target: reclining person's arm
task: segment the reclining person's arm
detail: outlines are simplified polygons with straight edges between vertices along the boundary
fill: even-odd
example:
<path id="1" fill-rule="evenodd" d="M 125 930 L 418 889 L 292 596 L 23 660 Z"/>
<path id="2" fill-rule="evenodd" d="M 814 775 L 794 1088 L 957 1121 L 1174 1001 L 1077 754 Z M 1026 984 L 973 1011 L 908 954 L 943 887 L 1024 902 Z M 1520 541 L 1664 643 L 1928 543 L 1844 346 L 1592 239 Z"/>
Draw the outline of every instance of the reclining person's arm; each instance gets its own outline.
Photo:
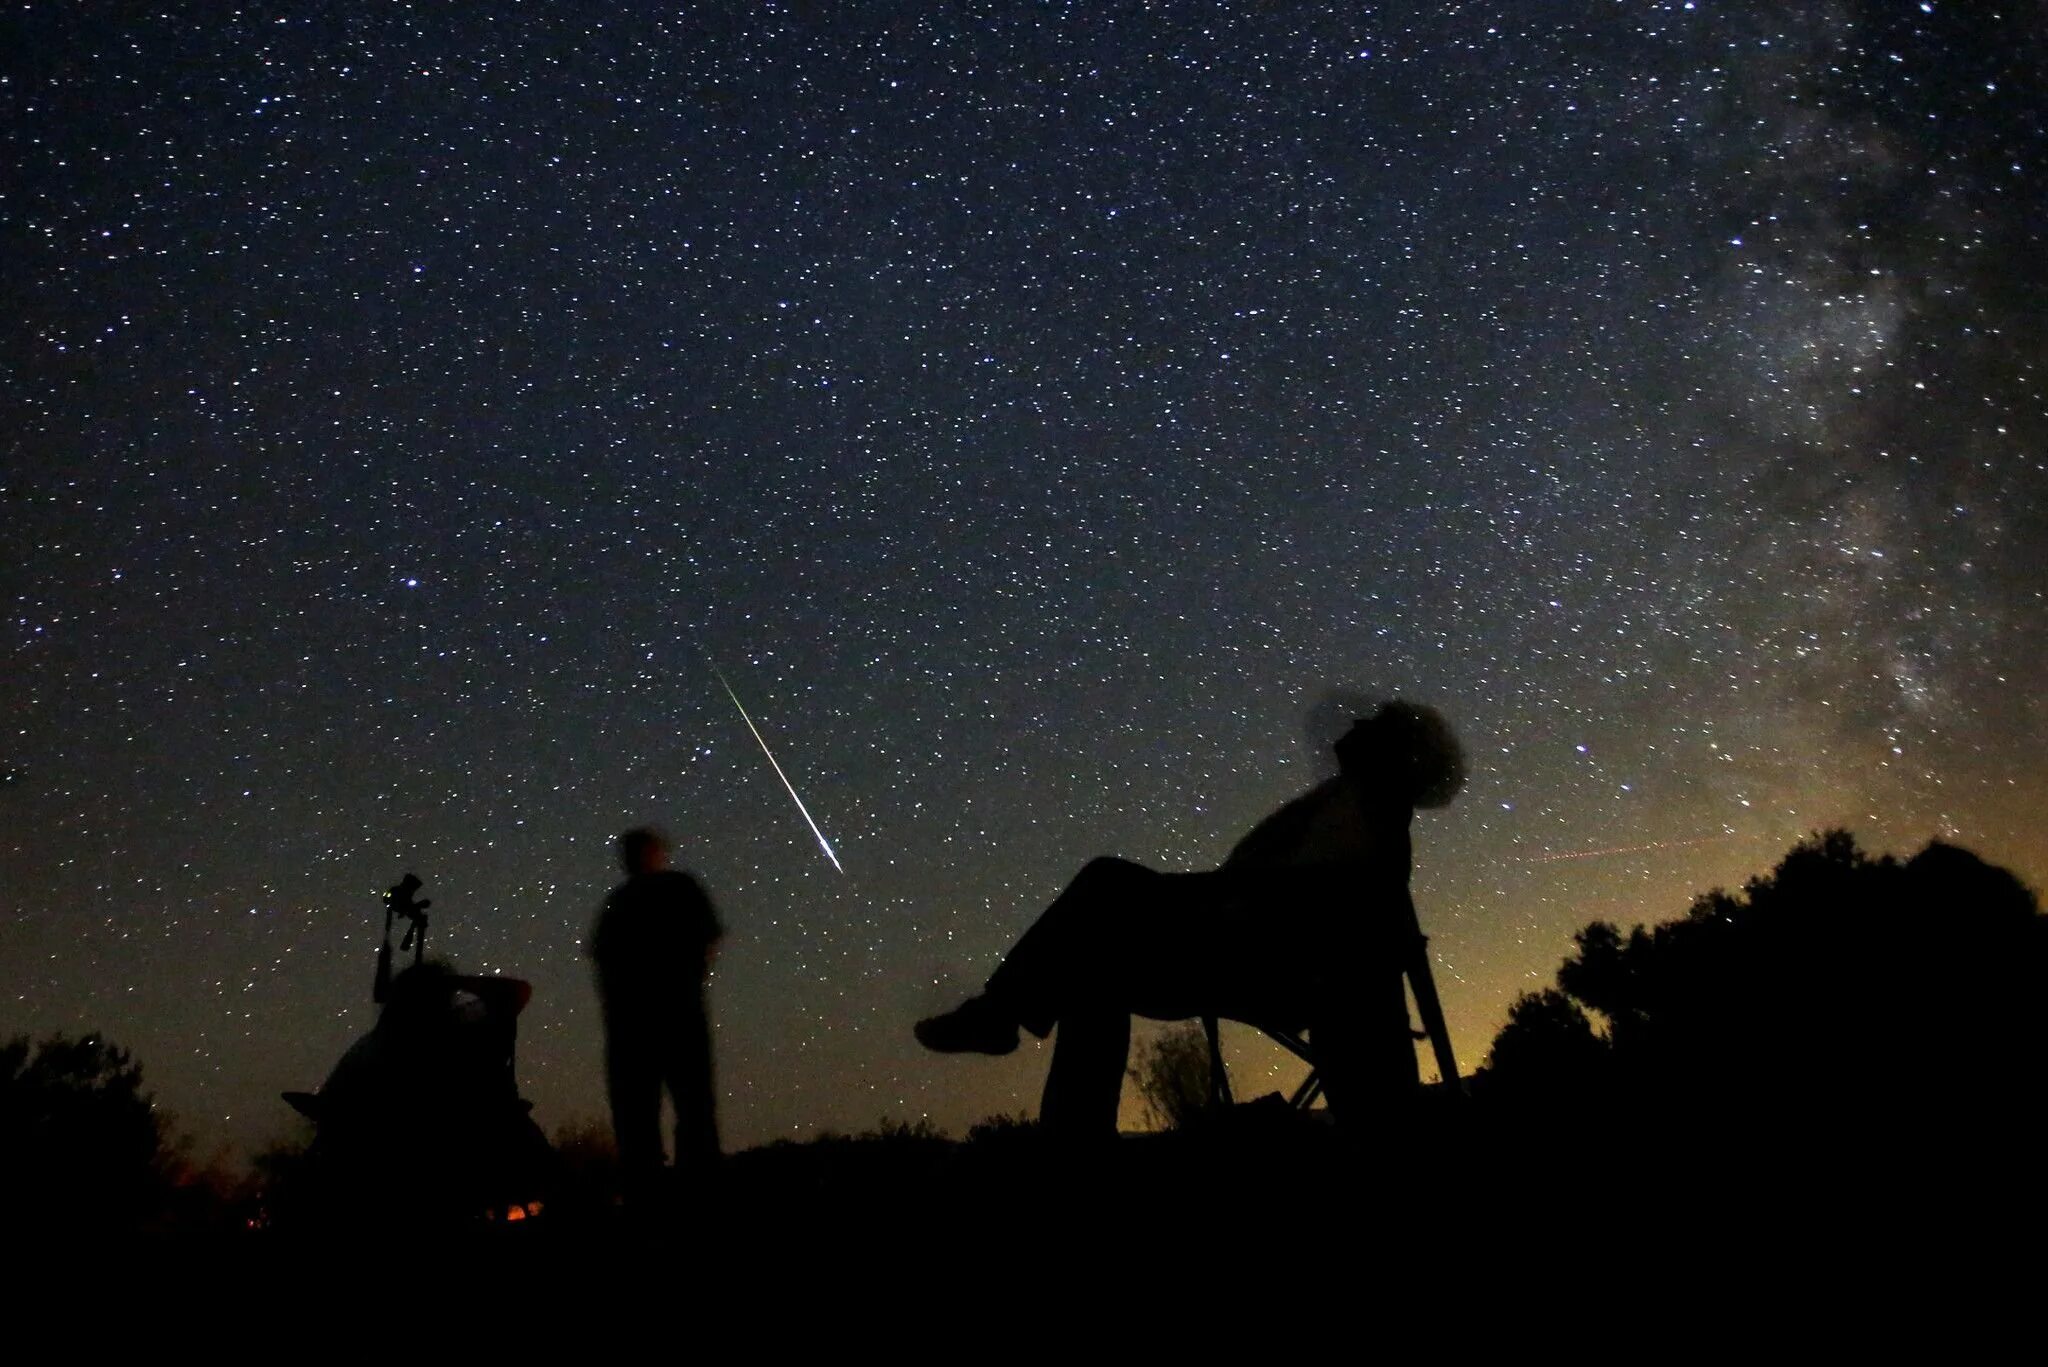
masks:
<path id="1" fill-rule="evenodd" d="M 1332 779 L 1288 803 L 1262 820 L 1237 842 L 1220 867 L 1229 870 L 1285 867 L 1297 861 L 1304 842 L 1318 814 L 1334 793 L 1337 780 Z"/>

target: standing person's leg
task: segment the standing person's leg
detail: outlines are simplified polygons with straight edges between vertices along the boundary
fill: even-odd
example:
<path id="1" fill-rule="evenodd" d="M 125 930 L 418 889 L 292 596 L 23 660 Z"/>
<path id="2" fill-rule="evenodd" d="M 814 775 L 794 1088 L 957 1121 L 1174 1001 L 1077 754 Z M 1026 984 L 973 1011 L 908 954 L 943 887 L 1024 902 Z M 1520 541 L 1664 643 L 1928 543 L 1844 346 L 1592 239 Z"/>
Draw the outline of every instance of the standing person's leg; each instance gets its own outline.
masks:
<path id="1" fill-rule="evenodd" d="M 623 1194 L 630 1205 L 646 1201 L 658 1184 L 663 1159 L 660 1128 L 660 1110 L 663 1076 L 656 1042 L 637 1037 L 641 1033 L 625 1022 L 606 1022 L 606 1079 Z"/>
<path id="2" fill-rule="evenodd" d="M 685 1020 L 673 1039 L 666 1077 L 676 1114 L 675 1163 L 678 1174 L 701 1178 L 720 1156 L 721 1148 L 716 1119 L 715 1069 L 708 1021 L 701 1009 Z"/>

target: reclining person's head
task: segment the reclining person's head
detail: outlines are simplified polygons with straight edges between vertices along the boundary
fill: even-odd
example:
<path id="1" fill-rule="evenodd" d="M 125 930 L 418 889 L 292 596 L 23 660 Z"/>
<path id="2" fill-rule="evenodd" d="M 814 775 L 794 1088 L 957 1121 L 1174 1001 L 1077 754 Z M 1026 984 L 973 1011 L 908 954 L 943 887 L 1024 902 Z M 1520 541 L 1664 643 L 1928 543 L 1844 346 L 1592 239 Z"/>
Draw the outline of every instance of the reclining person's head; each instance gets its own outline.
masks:
<path id="1" fill-rule="evenodd" d="M 1371 717 L 1358 719 L 1334 748 L 1345 777 L 1378 788 L 1390 787 L 1401 800 L 1414 807 L 1431 808 L 1447 805 L 1462 788 L 1465 778 L 1465 762 L 1461 746 L 1446 720 L 1432 708 L 1396 699 L 1385 703 Z"/>

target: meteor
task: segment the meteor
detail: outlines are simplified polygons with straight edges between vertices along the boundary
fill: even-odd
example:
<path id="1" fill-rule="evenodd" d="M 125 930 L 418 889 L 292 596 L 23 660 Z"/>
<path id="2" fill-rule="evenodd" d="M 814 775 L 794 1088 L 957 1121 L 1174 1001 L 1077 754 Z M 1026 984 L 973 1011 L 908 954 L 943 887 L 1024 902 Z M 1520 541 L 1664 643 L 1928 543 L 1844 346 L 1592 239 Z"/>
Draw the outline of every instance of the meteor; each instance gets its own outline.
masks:
<path id="1" fill-rule="evenodd" d="M 727 678 L 707 653 L 707 662 L 737 709 L 741 717 L 812 832 L 825 856 L 842 876 L 845 872 L 833 849 L 772 753 L 767 743 Z"/>
<path id="2" fill-rule="evenodd" d="M 1734 834 L 1721 834 L 1690 839 L 1651 842 L 1642 844 L 1527 856 L 1523 860 L 1528 863 L 1547 863 L 1689 847 L 1719 842 L 1737 838 Z"/>

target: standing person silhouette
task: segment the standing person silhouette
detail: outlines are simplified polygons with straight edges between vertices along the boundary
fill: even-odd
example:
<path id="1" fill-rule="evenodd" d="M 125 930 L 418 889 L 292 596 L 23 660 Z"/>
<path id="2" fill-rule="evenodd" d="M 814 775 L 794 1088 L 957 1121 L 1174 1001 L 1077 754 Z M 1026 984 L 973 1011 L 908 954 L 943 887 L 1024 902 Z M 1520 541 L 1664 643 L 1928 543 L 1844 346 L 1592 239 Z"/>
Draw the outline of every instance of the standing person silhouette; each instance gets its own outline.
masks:
<path id="1" fill-rule="evenodd" d="M 1016 943 L 978 995 L 950 1013 L 917 1022 L 915 1036 L 932 1051 L 1009 1054 L 1022 1028 L 1041 1038 L 1059 1030 L 1040 1116 L 1047 1128 L 1077 1137 L 1114 1134 L 1133 1013 L 1163 1020 L 1213 1015 L 1310 1034 L 1331 1106 L 1342 1116 L 1363 1097 L 1411 1093 L 1419 1081 L 1402 982 L 1404 956 L 1413 938 L 1410 825 L 1416 807 L 1444 806 L 1463 785 L 1464 759 L 1447 722 L 1430 708 L 1393 700 L 1353 726 L 1334 746 L 1341 772 L 1256 825 L 1217 871 L 1171 875 L 1114 857 L 1092 860 Z"/>
<path id="2" fill-rule="evenodd" d="M 627 877 L 605 900 L 589 939 L 604 1023 L 607 1086 L 625 1197 L 629 1206 L 644 1207 L 657 1190 L 663 1163 L 660 1123 L 662 1093 L 666 1089 L 676 1113 L 676 1174 L 686 1182 L 701 1181 L 720 1154 L 713 1089 L 713 1058 L 704 989 L 723 931 L 712 903 L 694 876 L 670 867 L 671 845 L 661 831 L 639 827 L 618 838 L 617 851 Z"/>

